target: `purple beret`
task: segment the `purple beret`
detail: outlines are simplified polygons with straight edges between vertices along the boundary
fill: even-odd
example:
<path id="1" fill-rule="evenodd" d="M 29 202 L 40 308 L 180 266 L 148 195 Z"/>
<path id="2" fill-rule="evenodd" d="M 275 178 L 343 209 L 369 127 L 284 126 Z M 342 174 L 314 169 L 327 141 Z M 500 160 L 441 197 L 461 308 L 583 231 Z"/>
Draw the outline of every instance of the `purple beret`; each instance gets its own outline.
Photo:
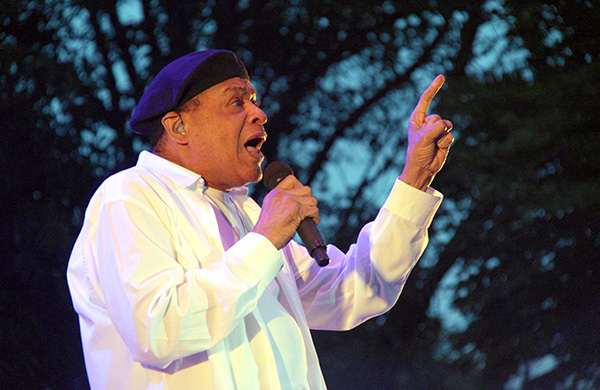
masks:
<path id="1" fill-rule="evenodd" d="M 163 133 L 161 119 L 168 112 L 176 109 L 203 91 L 221 82 L 231 78 L 238 77 L 249 79 L 248 73 L 243 63 L 233 52 L 225 50 L 205 50 L 191 53 L 183 56 L 166 65 L 156 76 L 144 92 L 130 120 L 130 125 L 133 130 L 150 136 L 151 140 Z"/>

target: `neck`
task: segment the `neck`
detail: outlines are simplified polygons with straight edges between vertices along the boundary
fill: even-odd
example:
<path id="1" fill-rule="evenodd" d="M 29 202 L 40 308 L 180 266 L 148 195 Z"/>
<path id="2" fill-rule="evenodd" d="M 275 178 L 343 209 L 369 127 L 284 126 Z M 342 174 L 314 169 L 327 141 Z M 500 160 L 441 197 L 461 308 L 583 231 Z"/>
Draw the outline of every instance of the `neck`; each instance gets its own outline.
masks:
<path id="1" fill-rule="evenodd" d="M 183 167 L 189 169 L 186 165 L 181 155 L 170 148 L 166 147 L 159 142 L 153 149 L 151 152 L 167 160 Z"/>

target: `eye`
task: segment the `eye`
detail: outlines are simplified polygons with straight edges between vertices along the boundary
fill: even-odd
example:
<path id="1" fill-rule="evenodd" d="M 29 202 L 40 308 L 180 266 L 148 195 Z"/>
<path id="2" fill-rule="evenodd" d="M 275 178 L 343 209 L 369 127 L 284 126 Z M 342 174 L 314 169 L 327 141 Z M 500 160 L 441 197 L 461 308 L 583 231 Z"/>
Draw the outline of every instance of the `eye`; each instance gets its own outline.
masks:
<path id="1" fill-rule="evenodd" d="M 261 107 L 262 103 L 260 100 L 259 100 L 254 99 L 250 101 L 256 106 L 259 107 Z"/>

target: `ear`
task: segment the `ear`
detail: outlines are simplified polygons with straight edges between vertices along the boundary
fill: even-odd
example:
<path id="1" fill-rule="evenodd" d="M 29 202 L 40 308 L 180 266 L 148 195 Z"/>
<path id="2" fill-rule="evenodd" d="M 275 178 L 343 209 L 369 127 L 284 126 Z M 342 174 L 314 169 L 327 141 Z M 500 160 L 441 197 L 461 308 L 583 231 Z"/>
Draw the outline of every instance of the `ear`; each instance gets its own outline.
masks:
<path id="1" fill-rule="evenodd" d="M 180 114 L 175 111 L 171 111 L 164 115 L 161 121 L 164 128 L 167 136 L 178 144 L 185 145 L 189 143 L 188 135 L 186 131 Z"/>

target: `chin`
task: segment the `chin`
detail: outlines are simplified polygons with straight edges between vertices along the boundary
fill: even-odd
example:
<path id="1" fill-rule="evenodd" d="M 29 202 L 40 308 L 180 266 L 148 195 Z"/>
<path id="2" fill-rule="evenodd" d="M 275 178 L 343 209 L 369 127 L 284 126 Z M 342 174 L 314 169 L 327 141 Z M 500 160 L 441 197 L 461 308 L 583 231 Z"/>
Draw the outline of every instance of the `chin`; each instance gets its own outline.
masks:
<path id="1" fill-rule="evenodd" d="M 262 170 L 259 165 L 258 167 L 254 167 L 253 169 L 247 171 L 242 175 L 239 177 L 245 182 L 241 185 L 243 186 L 247 185 L 247 184 L 259 182 L 262 178 L 263 174 Z"/>
<path id="2" fill-rule="evenodd" d="M 256 174 L 251 182 L 255 183 L 260 181 L 263 177 L 263 173 L 262 170 L 258 170 L 260 171 Z"/>

